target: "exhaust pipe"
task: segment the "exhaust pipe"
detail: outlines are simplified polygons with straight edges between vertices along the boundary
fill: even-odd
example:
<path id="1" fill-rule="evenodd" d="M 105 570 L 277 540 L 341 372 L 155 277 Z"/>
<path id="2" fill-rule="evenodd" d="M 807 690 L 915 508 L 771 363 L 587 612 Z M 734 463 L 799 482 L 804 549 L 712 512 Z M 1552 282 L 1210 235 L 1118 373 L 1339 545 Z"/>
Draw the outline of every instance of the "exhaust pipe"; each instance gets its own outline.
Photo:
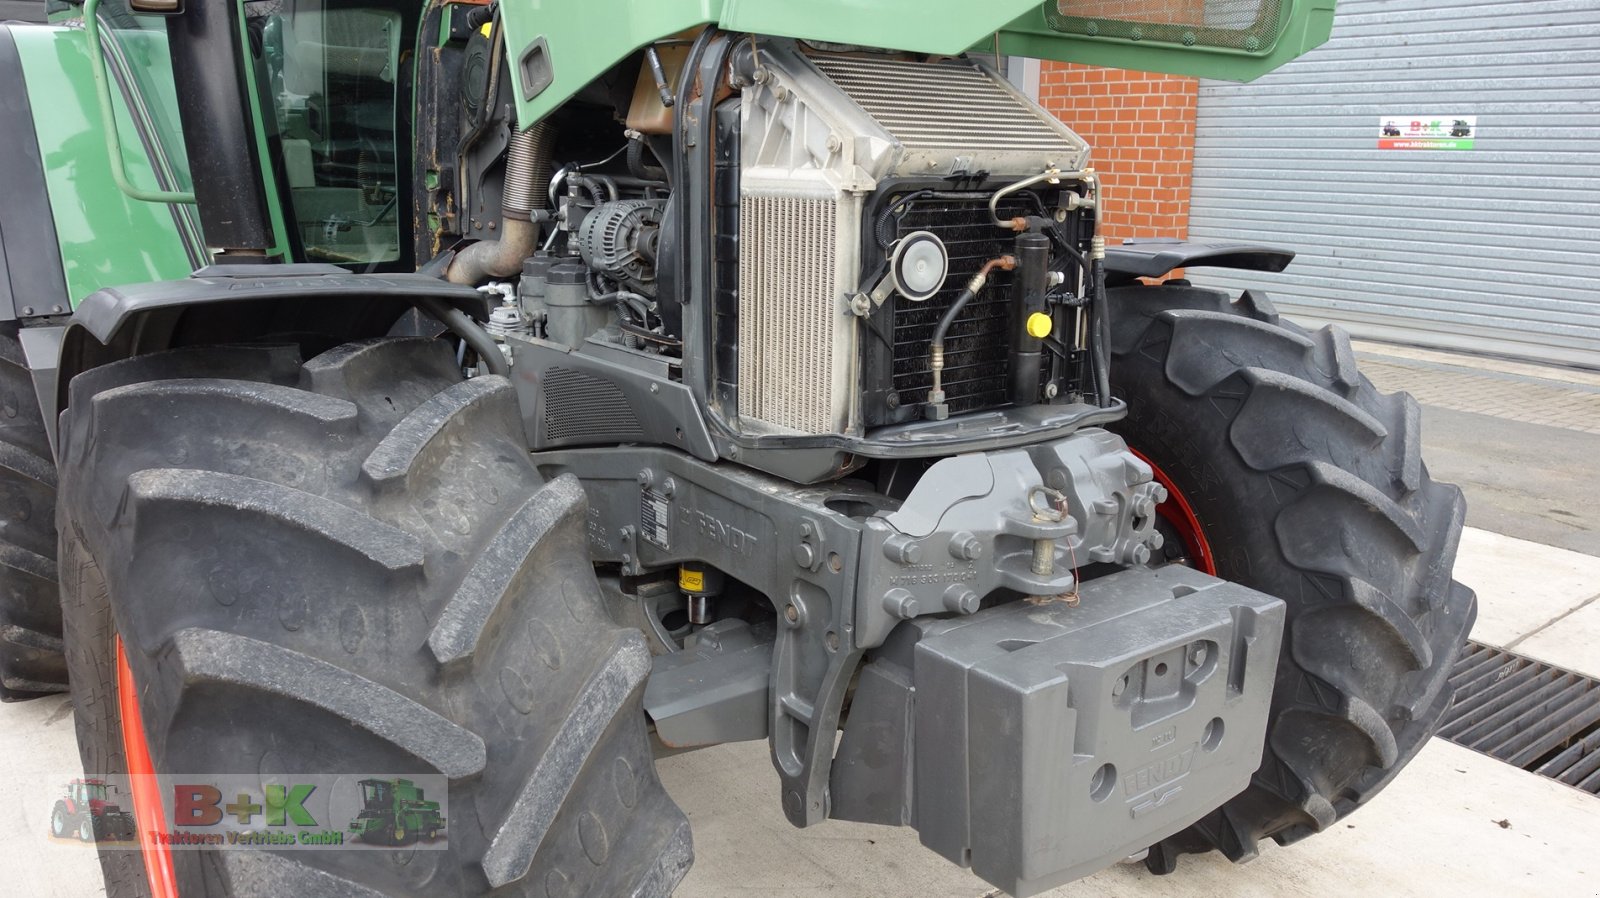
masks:
<path id="1" fill-rule="evenodd" d="M 542 201 L 550 179 L 550 167 L 554 138 L 554 127 L 548 122 L 541 122 L 513 136 L 507 151 L 505 180 L 502 207 L 501 237 L 497 240 L 479 241 L 458 252 L 452 260 L 446 272 L 446 279 L 452 283 L 474 286 L 488 279 L 510 277 L 521 271 L 523 261 L 537 250 L 539 227 L 534 220 L 534 209 L 542 209 Z"/>

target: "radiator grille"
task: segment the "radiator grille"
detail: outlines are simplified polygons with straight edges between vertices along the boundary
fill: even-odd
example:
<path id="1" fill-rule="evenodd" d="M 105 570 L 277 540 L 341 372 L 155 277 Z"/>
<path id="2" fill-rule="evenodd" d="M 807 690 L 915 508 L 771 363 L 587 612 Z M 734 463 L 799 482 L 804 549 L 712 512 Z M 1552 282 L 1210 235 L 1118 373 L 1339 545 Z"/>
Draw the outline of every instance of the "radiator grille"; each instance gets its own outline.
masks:
<path id="1" fill-rule="evenodd" d="M 1020 99 L 1000 83 L 997 77 L 967 61 L 933 63 L 832 56 L 813 58 L 814 64 L 907 148 L 985 152 L 1001 146 L 1008 150 L 1035 151 L 1057 155 L 1063 160 L 1074 158 L 1078 150 L 1063 133 L 1063 127 L 1040 109 Z"/>
<path id="2" fill-rule="evenodd" d="M 846 397 L 835 395 L 835 338 L 838 325 L 836 203 L 831 200 L 748 195 L 741 199 L 739 295 L 739 415 L 805 433 L 826 433 L 838 430 Z"/>
<path id="3" fill-rule="evenodd" d="M 934 297 L 920 304 L 894 297 L 893 386 L 903 406 L 924 403 L 932 382 L 928 344 L 938 321 L 985 261 L 1012 251 L 1013 236 L 991 224 L 985 198 L 970 201 L 933 200 L 916 203 L 900 220 L 899 234 L 930 230 L 943 240 L 950 254 L 950 273 L 943 289 Z M 982 292 L 966 305 L 946 336 L 946 361 L 942 380 L 952 414 L 988 409 L 1008 403 L 1010 291 L 1013 274 L 997 270 Z M 1025 214 L 1033 209 L 1020 201 L 1007 201 L 1000 206 L 1003 217 Z"/>

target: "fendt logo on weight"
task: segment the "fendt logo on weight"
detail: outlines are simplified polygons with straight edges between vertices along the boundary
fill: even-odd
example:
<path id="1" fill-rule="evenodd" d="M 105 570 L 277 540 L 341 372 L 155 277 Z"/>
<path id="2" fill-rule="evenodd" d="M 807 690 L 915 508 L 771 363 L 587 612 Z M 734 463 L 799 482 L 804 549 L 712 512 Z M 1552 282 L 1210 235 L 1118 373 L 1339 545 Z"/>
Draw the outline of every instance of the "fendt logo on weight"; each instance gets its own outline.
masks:
<path id="1" fill-rule="evenodd" d="M 1151 763 L 1123 776 L 1125 794 L 1130 798 L 1141 796 L 1150 791 L 1173 781 L 1188 773 L 1196 746 L 1192 745 L 1181 752 Z"/>

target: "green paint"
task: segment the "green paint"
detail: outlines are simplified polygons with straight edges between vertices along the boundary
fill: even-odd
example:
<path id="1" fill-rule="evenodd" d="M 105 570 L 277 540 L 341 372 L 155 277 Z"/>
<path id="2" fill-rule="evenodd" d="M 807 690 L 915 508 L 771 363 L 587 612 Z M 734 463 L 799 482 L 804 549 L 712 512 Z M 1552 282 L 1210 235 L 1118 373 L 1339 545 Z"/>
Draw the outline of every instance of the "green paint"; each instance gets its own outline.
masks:
<path id="1" fill-rule="evenodd" d="M 547 45 L 555 80 L 532 100 L 517 91 L 518 121 L 528 124 L 542 118 L 615 63 L 646 44 L 698 25 L 713 23 L 727 30 L 954 56 L 967 50 L 992 51 L 997 31 L 1003 54 L 1239 81 L 1250 81 L 1325 42 L 1331 32 L 1334 0 L 1284 0 L 1277 37 L 1249 50 L 1062 33 L 1049 27 L 1044 8 L 1037 0 L 992 0 L 983 4 L 962 0 L 806 0 L 651 0 L 590 0 L 584 3 L 549 3 L 542 0 L 503 0 L 501 7 L 514 82 L 520 86 L 520 58 L 542 37 Z"/>
<path id="2" fill-rule="evenodd" d="M 30 104 L 36 113 L 34 119 L 69 296 L 74 306 L 92 292 L 106 286 L 186 277 L 192 269 L 170 206 L 133 199 L 119 190 L 109 155 L 85 37 L 81 28 L 31 27 L 11 30 L 23 65 Z M 136 184 L 156 183 L 145 153 L 124 147 L 122 159 L 128 177 Z M 126 135 L 137 131 L 119 92 L 112 97 L 117 128 Z M 166 55 L 150 53 L 151 64 L 165 65 Z M 181 142 L 167 144 L 181 151 Z"/>
<path id="3" fill-rule="evenodd" d="M 1005 54 L 1131 70 L 1155 72 L 1242 82 L 1253 80 L 1326 42 L 1331 34 L 1335 0 L 1283 0 L 1275 38 L 1267 40 L 1252 50 L 1218 47 L 1062 33 L 1050 27 L 1042 5 L 1004 26 L 1001 32 L 1001 50 Z M 989 49 L 986 44 L 975 49 Z"/>
<path id="4" fill-rule="evenodd" d="M 87 43 L 91 71 L 101 118 L 106 124 L 103 131 L 110 171 L 118 188 L 132 199 L 150 202 L 192 203 L 196 200 L 192 191 L 171 191 L 135 186 L 127 174 L 116 117 L 113 111 L 112 86 L 106 70 L 105 57 L 98 11 L 101 0 L 85 0 L 83 8 L 85 39 Z"/>

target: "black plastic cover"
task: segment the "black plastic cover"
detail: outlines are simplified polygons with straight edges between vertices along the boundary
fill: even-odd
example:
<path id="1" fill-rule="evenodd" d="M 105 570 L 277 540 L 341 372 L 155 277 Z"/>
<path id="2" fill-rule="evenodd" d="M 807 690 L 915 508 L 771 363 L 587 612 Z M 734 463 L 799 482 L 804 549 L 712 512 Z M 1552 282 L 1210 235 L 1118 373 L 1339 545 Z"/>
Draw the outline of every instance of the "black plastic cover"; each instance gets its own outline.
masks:
<path id="1" fill-rule="evenodd" d="M 1215 267 L 1274 272 L 1282 272 L 1296 256 L 1292 250 L 1253 244 L 1192 242 L 1169 238 L 1126 239 L 1120 246 L 1107 246 L 1105 262 L 1108 286 L 1127 284 L 1140 277 L 1159 278 L 1176 269 L 1196 267 Z"/>

